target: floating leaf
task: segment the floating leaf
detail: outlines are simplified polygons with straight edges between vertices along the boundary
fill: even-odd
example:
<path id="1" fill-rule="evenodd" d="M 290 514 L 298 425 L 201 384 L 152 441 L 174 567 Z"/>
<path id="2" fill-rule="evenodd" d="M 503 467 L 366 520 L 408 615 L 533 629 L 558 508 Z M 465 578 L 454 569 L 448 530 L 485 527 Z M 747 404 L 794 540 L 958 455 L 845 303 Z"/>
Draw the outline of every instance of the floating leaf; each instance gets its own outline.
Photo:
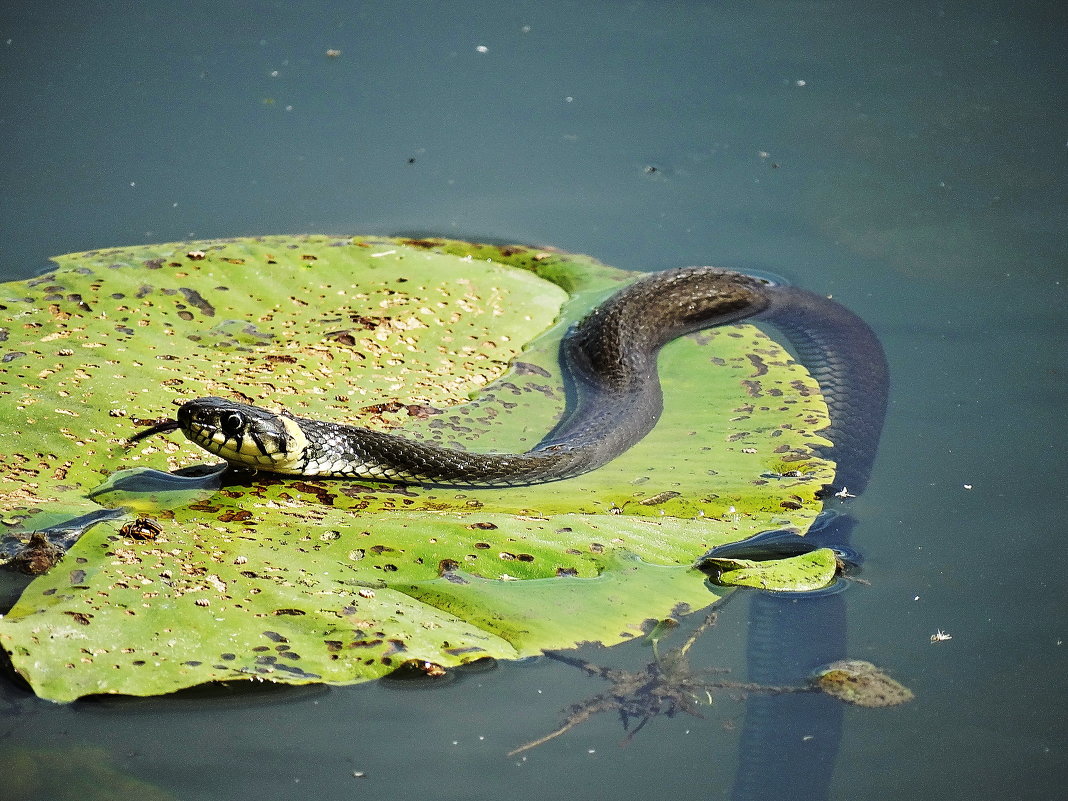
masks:
<path id="1" fill-rule="evenodd" d="M 35 580 L 0 624 L 0 642 L 39 695 L 61 701 L 92 693 L 156 694 L 208 681 L 255 677 L 290 683 L 359 681 L 383 675 L 408 661 L 452 666 L 483 657 L 510 658 L 593 640 L 611 644 L 642 634 L 652 622 L 716 600 L 692 561 L 711 547 L 772 527 L 806 528 L 821 507 L 815 492 L 833 476 L 833 465 L 812 453 L 827 414 L 816 384 L 774 341 L 752 326 L 732 326 L 684 338 L 667 347 L 660 358 L 666 410 L 654 433 L 612 463 L 585 476 L 540 486 L 479 490 L 228 474 L 220 489 L 213 475 L 165 477 L 211 460 L 177 433 L 125 446 L 127 436 L 194 396 L 220 395 L 318 418 L 352 422 L 471 450 L 527 451 L 551 429 L 566 399 L 557 367 L 558 342 L 568 326 L 631 275 L 581 256 L 442 240 L 309 237 L 272 237 L 105 250 L 60 257 L 58 270 L 32 280 L 0 286 L 0 417 L 13 455 L 0 463 L 0 513 L 8 529 L 0 553 L 12 557 L 36 529 L 77 542 L 57 568 Z M 149 540 L 123 534 L 139 515 L 152 518 L 161 530 Z"/>
<path id="2" fill-rule="evenodd" d="M 890 677 L 870 662 L 859 660 L 842 660 L 817 669 L 813 674 L 811 680 L 812 686 L 843 701 L 857 706 L 874 707 L 896 706 L 912 700 L 915 696 L 909 689 Z"/>
<path id="3" fill-rule="evenodd" d="M 827 548 L 819 548 L 807 553 L 783 559 L 761 561 L 733 558 L 704 558 L 701 565 L 718 569 L 717 583 L 726 586 L 745 586 L 768 590 L 796 592 L 806 592 L 826 587 L 833 581 L 837 570 L 837 560 L 834 550 Z"/>

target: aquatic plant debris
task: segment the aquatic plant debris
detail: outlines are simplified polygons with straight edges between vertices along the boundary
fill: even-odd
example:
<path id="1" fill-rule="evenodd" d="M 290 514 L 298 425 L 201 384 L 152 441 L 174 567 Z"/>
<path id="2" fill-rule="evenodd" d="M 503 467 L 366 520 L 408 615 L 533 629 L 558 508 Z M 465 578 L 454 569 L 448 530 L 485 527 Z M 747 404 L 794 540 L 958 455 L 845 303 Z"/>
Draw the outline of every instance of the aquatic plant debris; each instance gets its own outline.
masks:
<path id="1" fill-rule="evenodd" d="M 660 360 L 666 412 L 654 432 L 617 460 L 585 476 L 541 486 L 484 491 L 211 472 L 212 458 L 173 432 L 126 446 L 127 437 L 194 397 L 214 395 L 402 433 L 464 449 L 527 450 L 551 429 L 566 400 L 556 354 L 565 328 L 634 274 L 559 251 L 434 239 L 304 236 L 190 242 L 100 250 L 58 257 L 55 271 L 0 287 L 0 413 L 12 456 L 0 462 L 0 561 L 14 559 L 38 532 L 71 548 L 51 570 L 34 580 L 0 623 L 0 644 L 39 696 L 62 702 L 93 693 L 158 694 L 206 682 L 241 679 L 342 684 L 377 678 L 407 664 L 451 667 L 487 657 L 516 658 L 593 641 L 610 645 L 645 634 L 654 621 L 705 607 L 718 597 L 691 563 L 711 547 L 775 527 L 806 529 L 822 506 L 816 492 L 833 477 L 833 464 L 814 455 L 827 413 L 815 382 L 775 341 L 753 326 L 737 325 L 689 336 L 666 347 Z"/>
<path id="2" fill-rule="evenodd" d="M 912 691 L 892 678 L 872 663 L 862 660 L 841 660 L 819 668 L 812 674 L 811 681 L 812 686 L 821 691 L 853 705 L 868 707 L 884 707 L 901 705 L 914 699 Z"/>
<path id="3" fill-rule="evenodd" d="M 729 679 L 729 670 L 691 667 L 688 653 L 692 646 L 715 625 L 719 612 L 733 596 L 728 595 L 706 608 L 704 619 L 679 646 L 663 652 L 658 647 L 659 641 L 680 624 L 672 618 L 658 621 L 646 639 L 653 651 L 654 659 L 636 671 L 601 665 L 571 655 L 548 652 L 547 656 L 609 682 L 611 688 L 568 707 L 563 722 L 551 732 L 511 750 L 507 755 L 514 756 L 542 745 L 562 735 L 598 714 L 612 712 L 618 715 L 626 735 L 621 745 L 628 744 L 643 727 L 660 715 L 672 718 L 681 711 L 695 717 L 704 717 L 701 707 L 714 705 L 717 693 L 726 689 L 734 693 L 776 695 L 821 692 L 853 705 L 872 707 L 896 706 L 912 700 L 914 696 L 910 690 L 892 679 L 872 663 L 860 660 L 843 660 L 818 668 L 803 685 L 766 685 Z"/>

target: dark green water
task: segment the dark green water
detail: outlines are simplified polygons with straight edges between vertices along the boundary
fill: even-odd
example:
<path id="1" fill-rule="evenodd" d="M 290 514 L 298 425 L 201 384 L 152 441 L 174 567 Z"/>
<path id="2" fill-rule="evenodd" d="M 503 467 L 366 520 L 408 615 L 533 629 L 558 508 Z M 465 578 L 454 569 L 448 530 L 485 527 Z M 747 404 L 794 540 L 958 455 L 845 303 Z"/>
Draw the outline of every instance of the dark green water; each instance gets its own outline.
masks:
<path id="1" fill-rule="evenodd" d="M 771 271 L 848 304 L 874 325 L 886 347 L 895 381 L 882 449 L 869 490 L 851 506 L 869 585 L 849 590 L 849 654 L 879 663 L 917 692 L 913 704 L 889 710 L 846 710 L 829 798 L 1052 799 L 1063 797 L 1068 719 L 1064 523 L 1064 382 L 1068 124 L 1064 103 L 1063 12 L 1056 3 L 780 3 L 584 2 L 327 3 L 43 4 L 10 1 L 0 9 L 0 279 L 27 278 L 57 253 L 141 242 L 268 233 L 421 231 L 557 245 L 635 270 L 703 263 Z M 564 707 L 604 690 L 604 683 L 546 659 L 468 676 L 444 688 L 421 692 L 383 684 L 51 705 L 0 681 L 0 759 L 20 766 L 0 787 L 0 799 L 34 772 L 74 764 L 65 787 L 29 797 L 57 799 L 156 797 L 77 766 L 98 763 L 184 800 L 378 797 L 558 799 L 731 798 L 745 706 L 725 694 L 705 716 L 654 719 L 623 749 L 619 719 L 604 714 L 519 759 L 504 752 L 555 728 Z M 747 605 L 733 604 L 691 654 L 692 662 L 744 674 Z M 650 654 L 636 645 L 588 656 L 617 666 L 640 666 Z M 13 597 L 15 580 L 3 576 L 4 598 Z M 939 628 L 953 640 L 930 643 Z M 809 797 L 797 786 L 783 798 Z"/>

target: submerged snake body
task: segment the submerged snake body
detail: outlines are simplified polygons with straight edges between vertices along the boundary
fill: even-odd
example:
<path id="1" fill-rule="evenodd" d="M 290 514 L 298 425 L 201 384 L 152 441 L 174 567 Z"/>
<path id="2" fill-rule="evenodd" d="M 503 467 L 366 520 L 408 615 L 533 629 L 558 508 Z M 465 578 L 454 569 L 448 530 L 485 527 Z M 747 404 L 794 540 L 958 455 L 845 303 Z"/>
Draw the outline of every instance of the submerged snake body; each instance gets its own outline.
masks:
<path id="1" fill-rule="evenodd" d="M 462 486 L 514 486 L 569 478 L 602 466 L 642 439 L 655 426 L 663 407 L 656 362 L 660 347 L 685 333 L 750 318 L 768 321 L 784 332 L 801 360 L 820 384 L 830 409 L 831 428 L 824 432 L 835 444 L 835 456 L 859 447 L 873 448 L 865 427 L 881 426 L 886 390 L 886 363 L 878 340 L 862 320 L 835 302 L 797 288 L 774 285 L 738 273 L 709 267 L 691 267 L 649 274 L 616 293 L 570 330 L 561 346 L 561 365 L 573 382 L 574 398 L 557 427 L 534 449 L 520 454 L 491 454 L 460 451 L 363 428 L 281 414 L 219 398 L 202 398 L 181 405 L 176 422 L 190 440 L 237 466 L 287 474 L 357 478 Z M 859 491 L 867 481 L 867 466 L 854 475 L 837 475 L 836 482 Z M 851 461 L 870 465 L 870 458 Z"/>

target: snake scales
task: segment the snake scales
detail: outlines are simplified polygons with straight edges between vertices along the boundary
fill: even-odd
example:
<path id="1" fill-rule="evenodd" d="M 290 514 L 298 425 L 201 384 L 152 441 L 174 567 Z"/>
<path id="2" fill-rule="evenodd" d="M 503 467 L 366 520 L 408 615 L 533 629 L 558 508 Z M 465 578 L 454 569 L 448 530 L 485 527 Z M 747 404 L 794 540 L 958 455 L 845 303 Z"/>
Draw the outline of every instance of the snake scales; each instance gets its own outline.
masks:
<path id="1" fill-rule="evenodd" d="M 582 474 L 607 463 L 643 438 L 655 425 L 662 410 L 662 394 L 657 372 L 657 354 L 662 346 L 685 333 L 747 319 L 768 321 L 785 334 L 801 361 L 820 384 L 830 410 L 831 428 L 823 433 L 834 443 L 833 456 L 840 463 L 836 483 L 858 491 L 864 486 L 885 408 L 887 370 L 883 351 L 875 335 L 859 317 L 833 301 L 798 288 L 773 284 L 743 274 L 711 267 L 690 267 L 649 274 L 614 294 L 569 331 L 561 345 L 561 365 L 574 384 L 573 400 L 557 427 L 531 451 L 514 454 L 474 453 L 454 450 L 364 428 L 303 418 L 214 397 L 188 401 L 178 409 L 177 420 L 161 423 L 136 435 L 137 440 L 152 433 L 180 428 L 191 441 L 236 466 L 284 474 L 356 478 L 463 486 L 512 486 L 558 480 Z"/>

